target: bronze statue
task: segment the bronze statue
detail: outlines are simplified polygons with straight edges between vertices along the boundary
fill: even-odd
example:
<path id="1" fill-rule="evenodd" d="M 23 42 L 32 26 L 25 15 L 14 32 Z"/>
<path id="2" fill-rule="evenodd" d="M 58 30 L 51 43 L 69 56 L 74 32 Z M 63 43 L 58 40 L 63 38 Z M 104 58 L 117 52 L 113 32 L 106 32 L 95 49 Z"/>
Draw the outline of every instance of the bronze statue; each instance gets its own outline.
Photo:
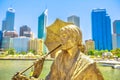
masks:
<path id="1" fill-rule="evenodd" d="M 61 44 L 60 49 L 54 52 L 57 53 L 57 54 L 54 61 L 53 62 L 52 67 L 51 65 L 51 69 L 49 73 L 46 77 L 45 80 L 104 80 L 102 75 L 99 70 L 96 66 L 96 63 L 91 59 L 82 53 L 84 53 L 84 48 L 85 48 L 83 44 L 82 43 L 82 34 L 79 28 L 76 26 L 72 24 L 68 24 L 65 26 L 60 28 L 58 32 L 60 33 L 56 35 L 58 35 L 57 38 L 58 38 L 59 35 L 59 39 L 56 40 Z M 38 66 L 42 66 L 44 65 L 40 65 L 40 62 L 42 61 L 43 64 L 44 60 L 43 58 L 42 60 L 40 60 L 36 62 L 33 77 L 32 75 L 33 79 L 21 79 L 22 80 L 34 80 L 34 78 L 39 78 L 38 77 L 41 72 L 42 68 L 43 67 L 39 68 L 40 67 Z M 20 80 L 20 79 L 15 79 L 18 80 Z M 60 25 L 59 23 L 58 27 Z M 38 69 L 40 69 L 39 72 Z M 14 79 L 12 79 L 14 80 L 16 80 Z M 52 45 L 51 46 L 52 48 Z"/>

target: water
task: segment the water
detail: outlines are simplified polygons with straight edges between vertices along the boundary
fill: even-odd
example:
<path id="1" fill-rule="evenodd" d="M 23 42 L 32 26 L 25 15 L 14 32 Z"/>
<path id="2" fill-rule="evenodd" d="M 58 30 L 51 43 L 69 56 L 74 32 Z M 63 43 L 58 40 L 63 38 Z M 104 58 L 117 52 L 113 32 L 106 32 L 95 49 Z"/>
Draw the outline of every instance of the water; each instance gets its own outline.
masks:
<path id="1" fill-rule="evenodd" d="M 120 80 L 120 69 L 112 69 L 112 67 L 107 67 L 98 65 L 98 67 L 103 75 L 104 79 L 107 80 Z"/>
<path id="2" fill-rule="evenodd" d="M 0 60 L 0 80 L 11 80 L 12 77 L 16 72 L 21 71 L 25 69 L 31 65 L 34 61 L 32 60 Z M 103 75 L 105 80 L 120 80 L 120 70 L 116 69 L 112 69 L 111 67 L 105 67 L 98 65 L 98 67 Z M 40 76 L 40 78 L 45 78 L 45 77 L 48 73 L 50 69 L 50 65 L 52 64 L 52 61 L 45 61 L 44 68 L 43 66 L 43 71 Z M 29 70 L 25 73 L 27 76 L 30 76 L 31 69 Z"/>

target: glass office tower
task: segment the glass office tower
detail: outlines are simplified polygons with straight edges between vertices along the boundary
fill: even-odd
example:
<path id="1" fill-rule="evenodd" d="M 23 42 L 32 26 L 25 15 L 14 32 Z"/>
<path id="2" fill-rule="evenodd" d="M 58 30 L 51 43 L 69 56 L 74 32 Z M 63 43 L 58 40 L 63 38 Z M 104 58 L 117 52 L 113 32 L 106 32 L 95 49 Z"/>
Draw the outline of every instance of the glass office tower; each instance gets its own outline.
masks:
<path id="1" fill-rule="evenodd" d="M 79 27 L 80 27 L 80 18 L 78 16 L 74 15 L 70 16 L 67 18 L 67 21 L 72 23 Z"/>
<path id="2" fill-rule="evenodd" d="M 15 10 L 12 8 L 8 8 L 7 12 L 6 13 L 6 17 L 4 21 L 3 19 L 2 26 L 2 31 L 14 31 L 14 26 L 15 14 Z"/>
<path id="3" fill-rule="evenodd" d="M 45 43 L 44 45 L 44 41 L 46 37 L 46 33 L 45 30 L 46 32 L 45 28 L 46 30 L 47 20 L 48 14 L 48 10 L 46 9 L 38 18 L 38 39 L 42 39 L 43 40 L 42 44 L 43 48 L 42 52 L 43 50 L 43 54 L 47 53 L 47 49 Z"/>
<path id="4" fill-rule="evenodd" d="M 112 49 L 112 42 L 111 27 L 111 21 L 109 16 L 107 15 L 106 10 L 107 9 L 93 9 L 91 14 L 92 22 L 92 38 L 95 42 L 95 49 L 100 50 L 107 50 L 105 49 L 110 50 Z"/>
<path id="5" fill-rule="evenodd" d="M 45 29 L 47 22 L 47 15 L 48 17 L 47 10 L 48 12 L 47 8 L 38 18 L 38 39 L 43 39 L 45 36 Z"/>

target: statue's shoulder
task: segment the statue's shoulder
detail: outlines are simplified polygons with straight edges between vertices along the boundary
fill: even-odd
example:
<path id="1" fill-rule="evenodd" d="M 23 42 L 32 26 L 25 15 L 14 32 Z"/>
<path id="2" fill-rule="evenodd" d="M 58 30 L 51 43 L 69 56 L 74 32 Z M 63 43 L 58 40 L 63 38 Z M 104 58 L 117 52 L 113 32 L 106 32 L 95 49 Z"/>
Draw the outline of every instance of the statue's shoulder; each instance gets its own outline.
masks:
<path id="1" fill-rule="evenodd" d="M 78 58 L 80 58 L 87 63 L 91 64 L 95 63 L 93 59 L 92 59 L 88 56 L 81 52 L 80 53 L 80 57 Z"/>

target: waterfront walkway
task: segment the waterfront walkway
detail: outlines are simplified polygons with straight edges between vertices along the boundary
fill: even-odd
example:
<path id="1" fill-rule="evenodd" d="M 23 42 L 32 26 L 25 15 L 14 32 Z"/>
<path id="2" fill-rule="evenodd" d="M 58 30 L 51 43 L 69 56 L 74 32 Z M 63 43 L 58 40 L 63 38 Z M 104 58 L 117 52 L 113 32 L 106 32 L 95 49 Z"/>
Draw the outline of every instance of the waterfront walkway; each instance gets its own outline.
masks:
<path id="1" fill-rule="evenodd" d="M 108 64 L 115 65 L 120 65 L 120 61 L 112 60 L 106 60 L 108 61 L 104 60 L 100 60 L 102 61 L 96 61 L 96 63 Z"/>

